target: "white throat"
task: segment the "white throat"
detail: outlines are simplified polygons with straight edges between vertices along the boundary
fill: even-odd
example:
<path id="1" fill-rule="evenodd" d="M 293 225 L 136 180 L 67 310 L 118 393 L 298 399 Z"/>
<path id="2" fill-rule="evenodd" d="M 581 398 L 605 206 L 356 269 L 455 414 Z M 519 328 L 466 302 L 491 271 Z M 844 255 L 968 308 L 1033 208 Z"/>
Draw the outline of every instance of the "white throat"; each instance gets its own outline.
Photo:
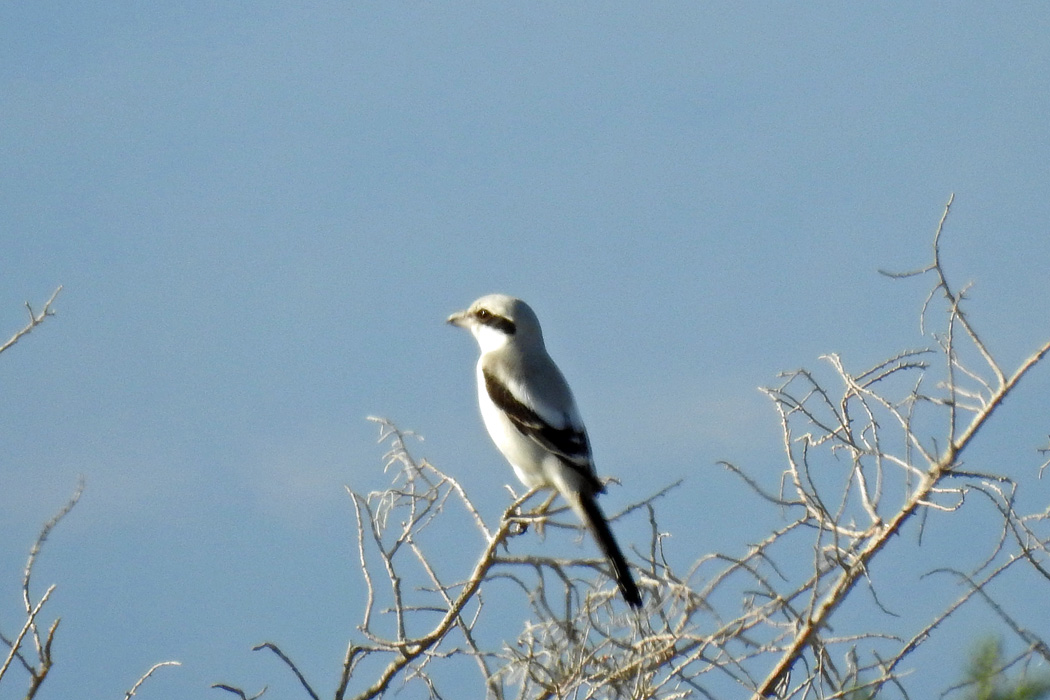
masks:
<path id="1" fill-rule="evenodd" d="M 510 337 L 503 332 L 492 327 L 482 324 L 476 324 L 471 327 L 472 333 L 476 339 L 479 345 L 481 353 L 484 354 L 504 347 L 509 342 Z"/>

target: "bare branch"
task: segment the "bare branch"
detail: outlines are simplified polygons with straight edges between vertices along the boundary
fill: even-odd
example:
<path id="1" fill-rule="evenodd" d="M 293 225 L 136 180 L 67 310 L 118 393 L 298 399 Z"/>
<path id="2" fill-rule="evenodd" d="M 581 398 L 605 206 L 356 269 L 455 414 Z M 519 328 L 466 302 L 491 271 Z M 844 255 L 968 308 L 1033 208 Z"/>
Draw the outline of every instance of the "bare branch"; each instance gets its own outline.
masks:
<path id="1" fill-rule="evenodd" d="M 60 284 L 55 290 L 45 304 L 42 310 L 38 313 L 34 312 L 30 304 L 26 301 L 25 306 L 29 314 L 29 322 L 22 329 L 18 331 L 8 340 L 0 346 L 0 354 L 14 345 L 23 337 L 29 334 L 32 330 L 45 321 L 47 317 L 55 315 L 55 311 L 52 307 L 55 300 L 63 288 Z"/>
<path id="2" fill-rule="evenodd" d="M 275 654 L 284 664 L 290 668 L 303 687 L 313 700 L 320 700 L 318 695 L 312 688 L 296 665 L 290 659 L 278 646 L 270 642 L 266 642 L 252 648 L 253 652 L 265 649 L 269 650 Z"/>
<path id="3" fill-rule="evenodd" d="M 8 646 L 8 653 L 0 669 L 1 682 L 16 658 L 29 675 L 29 684 L 26 694 L 27 700 L 33 698 L 47 677 L 53 665 L 52 648 L 60 620 L 55 618 L 42 636 L 37 623 L 40 613 L 56 587 L 53 583 L 35 604 L 31 592 L 31 582 L 34 566 L 44 544 L 53 530 L 78 502 L 83 490 L 83 480 L 80 480 L 73 495 L 52 518 L 45 523 L 32 546 L 23 571 L 22 597 L 25 619 L 23 626 L 13 640 L 0 636 L 1 640 Z M 27 637 L 32 640 L 37 659 L 31 662 L 23 652 L 22 647 Z"/>
<path id="4" fill-rule="evenodd" d="M 894 695 L 909 700 L 909 661 L 960 610 L 982 599 L 1025 648 L 1013 659 L 1022 664 L 1050 658 L 1050 645 L 1008 605 L 1000 589 L 1008 571 L 1037 587 L 1050 585 L 1050 508 L 1026 513 L 1019 504 L 1032 502 L 1025 481 L 988 465 L 963 463 L 987 423 L 1028 374 L 1050 354 L 1048 341 L 1010 372 L 1004 371 L 966 314 L 969 288 L 950 285 L 943 266 L 941 245 L 953 196 L 945 207 L 933 239 L 933 262 L 909 273 L 882 273 L 897 278 L 931 274 L 932 288 L 918 310 L 923 347 L 888 353 L 885 359 L 856 371 L 846 357 L 827 353 L 811 368 L 782 373 L 776 386 L 763 389 L 779 418 L 784 465 L 776 476 L 720 462 L 782 520 L 769 534 L 728 551 L 707 553 L 679 571 L 680 543 L 658 525 L 665 494 L 677 484 L 632 504 L 611 519 L 645 514 L 649 541 L 630 548 L 647 600 L 641 611 L 624 610 L 600 557 L 510 551 L 513 538 L 529 530 L 574 535 L 578 530 L 551 501 L 523 513 L 533 493 L 516 494 L 496 524 L 486 522 L 458 480 L 408 451 L 405 431 L 377 418 L 391 486 L 364 495 L 347 488 L 355 515 L 357 554 L 367 595 L 356 639 L 347 644 L 335 698 L 375 699 L 398 686 L 414 685 L 424 697 L 444 698 L 445 667 L 456 669 L 456 696 L 463 695 L 462 667 L 473 668 L 489 698 L 573 698 L 654 699 L 739 697 L 742 686 L 755 698 L 850 698 Z M 884 552 L 922 545 L 926 526 L 946 522 L 956 538 L 979 534 L 968 560 L 950 571 L 966 590 L 937 586 L 922 614 L 901 610 L 889 595 L 904 572 L 921 582 L 948 570 L 923 552 L 926 570 L 886 573 Z M 477 558 L 460 572 L 447 554 L 450 541 L 457 548 L 473 547 Z M 288 658 L 270 645 L 293 671 L 311 699 L 319 697 Z M 845 610 L 865 613 L 871 625 L 858 631 Z M 441 531 L 439 550 L 427 535 Z M 364 668 L 374 669 L 366 679 L 353 677 Z M 904 537 L 913 521 L 917 537 Z"/>
<path id="5" fill-rule="evenodd" d="M 124 700 L 130 700 L 137 692 L 140 686 L 148 679 L 159 669 L 166 666 L 181 666 L 181 663 L 177 661 L 166 661 L 155 664 L 135 682 L 131 689 L 126 692 Z"/>
<path id="6" fill-rule="evenodd" d="M 8 655 L 0 669 L 0 680 L 2 680 L 8 669 L 13 659 L 17 656 L 22 657 L 19 653 L 19 649 L 25 636 L 35 625 L 35 621 L 37 616 L 50 597 L 56 586 L 52 584 L 45 592 L 41 598 L 31 609 L 23 626 L 13 642 L 8 643 L 10 647 Z M 39 672 L 26 664 L 29 669 L 35 678 Z"/>
<path id="7" fill-rule="evenodd" d="M 219 683 L 210 685 L 213 688 L 223 690 L 238 696 L 243 700 L 257 700 L 266 692 L 267 688 L 265 687 L 254 695 L 248 696 L 245 691 L 239 688 L 225 684 Z"/>

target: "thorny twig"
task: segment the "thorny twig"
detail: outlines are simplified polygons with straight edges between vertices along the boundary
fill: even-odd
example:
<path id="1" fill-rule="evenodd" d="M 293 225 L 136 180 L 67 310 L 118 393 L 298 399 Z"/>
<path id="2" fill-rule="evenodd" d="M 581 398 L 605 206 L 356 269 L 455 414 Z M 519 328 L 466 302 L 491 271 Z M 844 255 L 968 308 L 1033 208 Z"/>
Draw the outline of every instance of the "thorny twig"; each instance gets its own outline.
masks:
<path id="1" fill-rule="evenodd" d="M 125 694 L 125 700 L 130 700 L 137 692 L 144 682 L 150 678 L 158 669 L 168 666 L 179 666 L 182 664 L 177 661 L 163 661 L 155 664 L 143 674 Z"/>
<path id="2" fill-rule="evenodd" d="M 932 398 L 916 390 L 899 402 L 890 401 L 881 394 L 869 391 L 870 385 L 850 375 L 835 357 L 831 364 L 848 387 L 840 408 L 825 397 L 815 408 L 810 408 L 810 397 L 825 395 L 808 373 L 793 374 L 782 388 L 770 392 L 781 414 L 789 460 L 790 482 L 794 484 L 800 500 L 808 504 L 810 518 L 839 543 L 846 542 L 850 554 L 826 590 L 813 589 L 813 609 L 799 623 L 772 669 L 756 689 L 755 698 L 773 695 L 823 631 L 836 608 L 845 601 L 877 555 L 914 515 L 932 507 L 951 512 L 962 505 L 965 490 L 943 485 L 957 476 L 962 455 L 999 406 L 1025 376 L 1050 352 L 1050 341 L 1042 346 L 1007 377 L 963 311 L 964 296 L 949 284 L 941 261 L 940 240 L 951 204 L 950 198 L 934 239 L 934 262 L 919 271 L 890 275 L 899 278 L 932 272 L 936 280 L 934 291 L 940 290 L 947 304 L 948 330 L 940 344 L 947 375 L 943 388 L 947 399 Z M 802 447 L 829 439 L 852 455 L 858 503 L 869 518 L 869 525 L 860 529 L 849 525 L 842 510 L 833 513 L 824 508 L 808 452 L 797 447 L 793 423 L 799 416 L 810 426 L 818 426 L 820 438 L 803 436 Z M 891 464 L 901 467 L 912 477 L 903 503 L 889 508 L 885 517 L 880 513 L 881 501 L 872 498 L 864 486 L 864 475 L 874 468 L 876 479 L 884 479 L 883 466 Z M 928 450 L 913 421 L 915 402 L 927 400 L 948 410 L 947 437 L 939 453 Z M 903 431 L 903 439 L 912 455 L 891 455 L 880 443 L 885 427 L 876 417 L 877 412 L 889 414 Z M 990 380 L 983 379 L 980 371 L 962 363 L 957 349 L 962 341 L 971 343 L 993 376 Z M 918 364 L 904 362 L 879 373 L 880 379 L 907 369 L 926 370 Z M 856 405 L 863 410 L 864 419 L 857 422 L 846 416 L 846 406 Z M 969 391 L 960 383 L 964 377 L 976 381 L 985 396 Z M 811 387 L 798 399 L 793 384 L 801 377 Z M 818 682 L 811 674 L 791 692 L 799 693 Z M 964 407 L 960 396 L 981 397 L 978 403 Z M 830 423 L 821 418 L 820 408 L 829 409 L 835 420 Z M 957 494 L 960 498 L 950 505 L 942 503 L 945 494 Z M 930 298 L 923 307 L 923 318 L 929 312 Z M 1013 513 L 1003 513 L 1007 520 L 1017 520 Z M 913 463 L 912 456 L 918 456 L 923 462 Z M 963 414 L 969 417 L 960 424 Z"/>
<path id="3" fill-rule="evenodd" d="M 19 330 L 8 340 L 0 346 L 0 353 L 4 352 L 39 325 L 45 321 L 47 317 L 53 316 L 55 312 L 52 306 L 59 293 L 61 292 L 63 287 L 59 285 L 52 294 L 50 298 L 46 301 L 42 310 L 38 313 L 34 311 L 28 302 L 24 303 L 29 315 L 29 321 L 26 326 Z"/>
<path id="4" fill-rule="evenodd" d="M 83 491 L 82 479 L 78 484 L 72 497 L 45 523 L 32 546 L 23 571 L 23 580 L 21 590 L 25 621 L 19 632 L 13 640 L 0 635 L 0 639 L 8 648 L 8 653 L 0 668 L 0 682 L 4 678 L 15 658 L 30 675 L 30 684 L 26 694 L 27 699 L 34 697 L 48 675 L 53 665 L 52 646 L 60 620 L 56 617 L 43 636 L 37 622 L 41 611 L 55 589 L 53 583 L 34 604 L 31 590 L 31 582 L 34 566 L 44 544 L 53 530 L 78 502 Z M 26 637 L 33 641 L 36 660 L 30 660 L 22 650 Z"/>
<path id="5" fill-rule="evenodd" d="M 441 665 L 471 659 L 490 698 L 738 698 L 742 687 L 754 697 L 846 698 L 893 692 L 909 698 L 907 660 L 971 600 L 984 599 L 1034 659 L 1050 653 L 1043 639 L 997 601 L 993 591 L 1005 572 L 1023 570 L 1044 586 L 1050 583 L 1050 511 L 1023 515 L 1018 509 L 1020 483 L 1005 476 L 962 465 L 962 458 L 1001 403 L 1050 351 L 1048 341 L 1011 373 L 1003 371 L 965 313 L 966 292 L 947 283 L 940 247 L 951 199 L 934 236 L 933 263 L 919 270 L 889 276 L 933 275 L 935 287 L 920 309 L 921 330 L 932 347 L 899 352 L 859 372 L 837 354 L 822 357 L 822 369 L 787 372 L 780 385 L 765 390 L 779 415 L 786 463 L 779 490 L 730 462 L 721 463 L 763 502 L 789 520 L 740 553 L 711 553 L 679 572 L 670 534 L 659 528 L 657 506 L 663 491 L 626 508 L 620 515 L 646 515 L 650 542 L 633 550 L 647 604 L 639 614 L 626 613 L 608 584 L 602 559 L 506 551 L 517 534 L 541 520 L 560 517 L 561 509 L 540 515 L 521 512 L 532 494 L 516 497 L 496 524 L 487 523 L 456 479 L 409 453 L 404 434 L 387 421 L 378 421 L 395 482 L 389 489 L 365 495 L 350 490 L 365 600 L 358 638 L 348 644 L 335 699 L 344 700 L 364 658 L 383 660 L 352 697 L 375 698 L 400 684 L 416 684 L 427 697 L 446 697 Z M 977 554 L 970 570 L 954 572 L 970 586 L 963 594 L 938 602 L 919 620 L 894 612 L 893 584 L 875 564 L 911 521 L 920 521 L 919 535 L 930 512 L 948 517 L 990 503 L 999 523 L 988 549 Z M 836 630 L 835 614 L 847 600 L 869 605 L 876 616 L 870 628 L 854 632 Z M 449 573 L 449 541 L 461 549 L 476 541 L 475 564 L 458 575 Z M 943 332 L 927 331 L 943 300 Z M 288 658 L 280 653 L 312 697 L 318 697 Z M 439 529 L 443 550 L 427 539 L 428 530 Z M 463 695 L 463 682 L 458 674 L 454 694 Z M 934 387 L 929 374 L 943 373 Z"/>

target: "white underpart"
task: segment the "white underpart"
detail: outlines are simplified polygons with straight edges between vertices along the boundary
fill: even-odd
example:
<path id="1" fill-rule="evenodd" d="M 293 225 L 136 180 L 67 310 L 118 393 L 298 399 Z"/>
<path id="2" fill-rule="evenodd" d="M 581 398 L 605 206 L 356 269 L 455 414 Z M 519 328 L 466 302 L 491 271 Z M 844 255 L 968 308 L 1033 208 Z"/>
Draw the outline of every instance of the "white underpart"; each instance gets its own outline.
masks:
<path id="1" fill-rule="evenodd" d="M 494 443 L 510 464 L 519 480 L 528 488 L 546 487 L 555 489 L 567 500 L 574 510 L 579 511 L 578 493 L 592 491 L 590 481 L 575 468 L 568 465 L 533 439 L 523 434 L 506 415 L 490 398 L 479 360 L 477 368 L 477 379 L 480 410 L 486 428 Z"/>
<path id="2" fill-rule="evenodd" d="M 493 327 L 475 322 L 469 327 L 479 345 L 482 355 L 486 353 L 500 349 L 508 342 L 508 336 L 503 332 Z"/>
<path id="3" fill-rule="evenodd" d="M 504 412 L 493 403 L 487 390 L 480 360 L 477 367 L 477 382 L 480 411 L 486 428 L 494 443 L 510 464 L 519 480 L 529 488 L 555 485 L 547 476 L 543 464 L 545 458 L 552 457 L 542 447 L 522 434 Z"/>

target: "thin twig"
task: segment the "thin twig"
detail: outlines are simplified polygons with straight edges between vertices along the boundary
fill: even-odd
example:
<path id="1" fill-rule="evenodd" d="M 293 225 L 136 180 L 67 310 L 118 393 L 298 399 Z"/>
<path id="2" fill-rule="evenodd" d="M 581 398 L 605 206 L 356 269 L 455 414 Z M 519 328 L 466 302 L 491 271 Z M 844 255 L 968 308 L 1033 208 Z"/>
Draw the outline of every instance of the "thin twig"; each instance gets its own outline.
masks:
<path id="1" fill-rule="evenodd" d="M 131 689 L 126 692 L 124 700 L 130 700 L 136 693 L 141 685 L 148 679 L 160 668 L 167 666 L 181 666 L 181 663 L 177 661 L 166 661 L 155 664 L 135 682 Z"/>
<path id="2" fill-rule="evenodd" d="M 43 308 L 39 313 L 35 313 L 29 303 L 25 301 L 25 306 L 29 314 L 29 321 L 25 327 L 15 333 L 10 339 L 0 346 L 0 354 L 14 345 L 23 337 L 27 335 L 39 325 L 45 321 L 47 317 L 55 315 L 55 311 L 52 307 L 56 298 L 63 288 L 60 284 L 45 303 Z"/>

